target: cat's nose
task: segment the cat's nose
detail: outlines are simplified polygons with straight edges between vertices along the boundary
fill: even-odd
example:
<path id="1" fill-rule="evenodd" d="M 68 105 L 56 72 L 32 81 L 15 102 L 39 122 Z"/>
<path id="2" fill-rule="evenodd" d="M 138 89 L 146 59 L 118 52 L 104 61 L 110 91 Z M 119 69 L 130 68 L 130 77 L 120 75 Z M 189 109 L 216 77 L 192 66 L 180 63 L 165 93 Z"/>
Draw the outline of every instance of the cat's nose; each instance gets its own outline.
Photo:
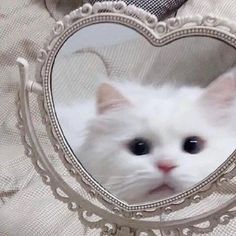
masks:
<path id="1" fill-rule="evenodd" d="M 177 165 L 171 161 L 167 160 L 161 160 L 163 161 L 159 161 L 156 163 L 156 167 L 160 170 L 166 174 L 170 172 L 177 167 Z"/>

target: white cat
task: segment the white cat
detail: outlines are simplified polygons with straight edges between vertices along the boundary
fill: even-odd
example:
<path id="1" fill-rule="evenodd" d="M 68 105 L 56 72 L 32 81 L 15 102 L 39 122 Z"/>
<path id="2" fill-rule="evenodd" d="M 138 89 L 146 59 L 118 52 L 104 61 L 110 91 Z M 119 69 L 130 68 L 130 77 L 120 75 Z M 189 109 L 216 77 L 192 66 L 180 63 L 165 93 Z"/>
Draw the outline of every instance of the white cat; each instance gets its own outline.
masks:
<path id="1" fill-rule="evenodd" d="M 139 85 L 133 82 L 113 83 L 102 83 L 97 91 L 96 99 L 78 103 L 67 107 L 60 106 L 56 107 L 58 118 L 65 136 L 75 154 L 90 174 L 110 192 L 122 200 L 132 203 L 137 203 L 161 199 L 188 189 L 206 177 L 220 165 L 234 150 L 236 143 L 236 126 L 233 121 L 236 114 L 235 104 L 236 92 L 236 70 L 234 69 L 224 74 L 215 80 L 206 88 L 187 87 L 177 88 L 166 86 L 159 88 Z"/>

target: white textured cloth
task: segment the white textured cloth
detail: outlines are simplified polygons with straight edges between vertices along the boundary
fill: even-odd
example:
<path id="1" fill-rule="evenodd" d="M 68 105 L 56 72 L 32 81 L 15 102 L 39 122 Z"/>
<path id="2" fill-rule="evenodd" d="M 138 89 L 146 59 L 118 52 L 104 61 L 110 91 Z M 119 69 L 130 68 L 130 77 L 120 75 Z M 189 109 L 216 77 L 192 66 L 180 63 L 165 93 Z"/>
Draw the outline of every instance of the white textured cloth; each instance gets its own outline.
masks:
<path id="1" fill-rule="evenodd" d="M 15 126 L 17 122 L 16 117 L 15 98 L 17 94 L 18 82 L 18 70 L 15 63 L 16 58 L 20 56 L 25 57 L 30 63 L 32 75 L 34 75 L 34 69 L 36 54 L 41 47 L 46 36 L 48 35 L 55 20 L 54 18 L 64 14 L 65 8 L 60 7 L 65 5 L 65 1 L 22 0 L 14 1 L 3 1 L 0 4 L 0 37 L 1 41 L 0 50 L 0 156 L 0 235 L 19 236 L 34 236 L 61 235 L 65 236 L 78 235 L 85 235 L 84 227 L 78 222 L 77 214 L 70 211 L 65 204 L 55 199 L 51 192 L 50 188 L 44 185 L 41 179 L 35 171 L 30 160 L 25 156 L 23 148 L 21 144 L 19 133 Z M 204 1 L 198 0 L 190 0 L 182 6 L 177 15 L 182 16 L 193 14 L 205 14 L 214 13 L 220 16 L 225 16 L 235 18 L 236 7 L 235 0 L 208 0 Z M 223 226 L 216 229 L 213 233 L 204 235 L 220 235 L 234 236 L 236 231 L 233 220 L 227 227 Z M 73 9 L 77 5 L 79 1 L 71 1 L 71 5 L 67 5 L 66 11 Z M 98 235 L 98 231 L 88 231 L 87 235 Z"/>

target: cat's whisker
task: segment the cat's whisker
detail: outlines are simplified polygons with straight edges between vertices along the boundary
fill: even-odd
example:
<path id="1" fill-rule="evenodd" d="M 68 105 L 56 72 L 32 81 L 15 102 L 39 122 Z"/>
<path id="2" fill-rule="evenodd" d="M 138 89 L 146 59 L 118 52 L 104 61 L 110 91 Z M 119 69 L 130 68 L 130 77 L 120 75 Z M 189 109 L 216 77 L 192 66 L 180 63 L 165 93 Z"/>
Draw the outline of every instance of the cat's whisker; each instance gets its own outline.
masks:
<path id="1" fill-rule="evenodd" d="M 154 179 L 154 177 L 152 176 L 147 176 L 135 175 L 132 175 L 128 176 L 110 176 L 109 178 L 106 176 L 101 177 L 103 176 L 100 177 L 100 178 L 96 176 L 92 176 L 96 179 L 97 178 L 101 180 L 99 182 L 103 183 L 103 180 L 107 181 L 107 183 L 115 184 L 118 183 L 116 184 L 123 183 L 127 183 L 127 181 L 134 179 L 137 181 L 149 179 Z"/>
<path id="2" fill-rule="evenodd" d="M 101 184 L 107 187 L 118 185 L 123 184 L 128 184 L 131 180 L 131 182 L 134 181 L 139 181 L 141 184 L 140 180 L 152 180 L 155 178 L 151 177 L 147 177 L 149 176 L 138 178 L 137 179 L 137 175 L 135 178 L 126 178 L 118 179 L 114 180 L 110 178 L 109 181 L 106 181 L 108 182 Z"/>
<path id="3" fill-rule="evenodd" d="M 106 178 L 106 180 L 109 176 L 109 178 L 120 179 L 132 178 L 133 177 L 142 176 L 142 177 L 146 175 L 150 175 L 150 173 L 146 171 L 138 171 L 133 174 L 131 175 L 114 176 L 100 175 L 93 175 L 94 178 Z"/>
<path id="4" fill-rule="evenodd" d="M 95 178 L 99 178 L 102 179 L 100 178 L 108 179 L 106 178 L 119 179 L 124 179 L 128 178 L 135 177 L 135 175 L 129 176 L 103 176 L 93 175 L 94 178 L 97 179 Z"/>
<path id="5" fill-rule="evenodd" d="M 108 188 L 110 187 L 108 186 L 113 187 L 112 192 L 119 194 L 123 192 L 126 192 L 130 190 L 130 188 L 137 187 L 137 184 L 140 187 L 146 186 L 147 182 L 148 181 L 140 181 L 140 178 L 133 178 L 126 181 L 122 181 L 119 183 L 115 183 L 115 184 L 109 181 L 110 182 L 107 182 L 105 186 Z M 147 178 L 141 178 L 144 180 L 148 180 L 152 179 L 153 180 L 154 178 L 150 176 L 145 177 Z"/>
<path id="6" fill-rule="evenodd" d="M 122 197 L 122 195 L 125 195 L 133 193 L 134 192 L 129 190 L 133 190 L 134 185 L 136 188 L 137 186 L 136 184 L 136 186 L 133 184 L 138 183 L 138 187 L 141 188 L 146 186 L 146 183 L 145 182 L 141 183 L 143 182 L 138 182 L 134 181 L 128 184 L 124 184 L 121 186 L 119 187 L 121 188 L 113 189 L 112 190 L 114 194 Z"/>
<path id="7" fill-rule="evenodd" d="M 107 183 L 103 184 L 107 187 L 118 185 L 128 184 L 129 182 L 133 182 L 135 180 L 136 181 L 140 179 L 135 178 L 137 179 L 129 179 L 129 180 L 128 182 L 126 177 L 125 179 L 126 180 L 124 183 L 124 179 L 122 179 L 118 181 L 113 181 L 110 179 Z"/>
<path id="8" fill-rule="evenodd" d="M 134 182 L 135 182 L 139 179 L 133 178 L 132 179 L 128 179 L 130 180 L 123 182 L 125 181 L 121 181 L 117 183 L 116 183 L 109 181 L 107 185 L 105 186 L 108 186 L 109 182 L 111 186 L 112 184 L 115 185 L 119 185 L 119 187 L 122 187 L 123 185 L 127 186 L 133 183 Z"/>

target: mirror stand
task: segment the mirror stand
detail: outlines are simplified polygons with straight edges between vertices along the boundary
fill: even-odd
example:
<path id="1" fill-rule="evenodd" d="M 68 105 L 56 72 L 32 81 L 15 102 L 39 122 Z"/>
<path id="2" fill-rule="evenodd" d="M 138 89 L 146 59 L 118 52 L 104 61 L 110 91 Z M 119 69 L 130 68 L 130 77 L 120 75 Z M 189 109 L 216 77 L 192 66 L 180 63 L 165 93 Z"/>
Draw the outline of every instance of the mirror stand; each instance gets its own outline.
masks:
<path id="1" fill-rule="evenodd" d="M 18 116 L 20 119 L 19 125 L 18 125 L 21 129 L 23 136 L 23 138 L 26 134 L 29 139 L 32 150 L 28 150 L 28 153 L 31 153 L 31 155 L 40 155 L 41 154 L 39 150 L 40 146 L 36 136 L 35 133 L 32 122 L 29 105 L 29 93 L 34 93 L 40 95 L 44 94 L 43 93 L 42 86 L 38 83 L 29 79 L 29 65 L 28 61 L 23 58 L 18 58 L 17 60 L 18 68 L 19 66 L 20 82 L 19 101 L 18 108 L 19 108 L 18 112 L 19 112 Z M 24 144 L 26 142 L 26 138 L 24 138 L 25 140 Z M 28 147 L 29 149 L 29 144 Z"/>
<path id="2" fill-rule="evenodd" d="M 29 64 L 27 60 L 23 58 L 18 58 L 17 62 L 19 70 L 20 84 L 19 97 L 17 102 L 18 108 L 18 122 L 17 126 L 21 132 L 22 142 L 25 148 L 25 152 L 28 157 L 30 157 L 37 172 L 43 177 L 47 176 L 50 180 L 54 177 L 48 176 L 52 173 L 57 176 L 46 157 L 44 152 L 39 142 L 35 132 L 30 111 L 29 98 L 29 94 L 32 93 L 39 95 L 43 95 L 43 90 L 41 85 L 34 81 L 30 80 L 29 75 Z M 136 229 L 131 227 L 116 225 L 116 231 L 110 235 L 117 236 L 135 236 Z M 46 181 L 43 181 L 47 184 L 53 189 L 54 195 L 57 194 L 56 189 L 57 187 L 50 184 Z M 37 160 L 39 156 L 41 161 L 40 167 Z M 66 185 L 64 181 L 60 179 L 62 185 Z M 50 169 L 50 172 L 45 172 L 45 169 Z M 55 197 L 60 199 L 60 194 Z M 109 231 L 108 227 L 107 229 L 104 229 L 104 232 L 108 230 Z M 57 178 L 61 178 L 58 175 Z M 72 208 L 69 210 L 73 210 Z"/>

